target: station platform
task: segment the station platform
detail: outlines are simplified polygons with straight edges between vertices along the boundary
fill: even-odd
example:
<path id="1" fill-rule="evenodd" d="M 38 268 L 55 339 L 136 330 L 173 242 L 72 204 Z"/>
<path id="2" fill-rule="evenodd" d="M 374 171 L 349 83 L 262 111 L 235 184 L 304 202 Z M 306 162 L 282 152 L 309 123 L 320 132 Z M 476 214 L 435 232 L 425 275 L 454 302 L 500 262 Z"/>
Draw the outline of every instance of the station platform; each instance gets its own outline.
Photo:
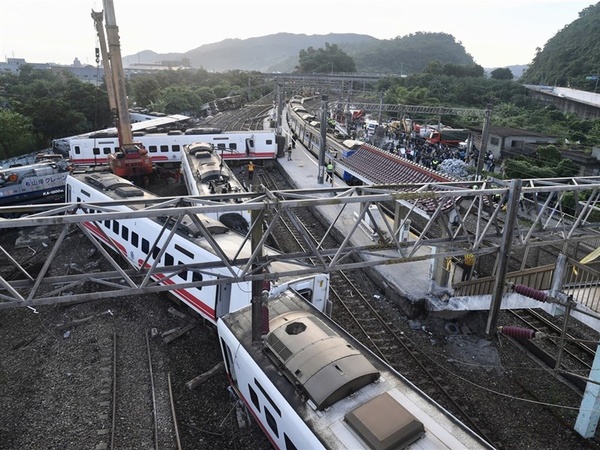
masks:
<path id="1" fill-rule="evenodd" d="M 416 317 L 420 315 L 432 315 L 451 320 L 469 311 L 489 311 L 491 307 L 491 295 L 481 295 L 462 297 L 456 297 L 451 287 L 438 285 L 432 278 L 434 259 L 429 258 L 423 260 L 376 266 L 368 268 L 369 274 L 382 288 L 384 295 L 398 305 L 410 317 Z M 302 144 L 298 143 L 292 153 L 292 160 L 288 160 L 286 155 L 277 160 L 287 176 L 290 184 L 299 189 L 316 189 L 329 187 L 332 183 L 319 183 L 319 172 L 318 161 Z M 342 205 L 318 206 L 318 212 L 325 221 L 334 222 L 337 218 L 336 227 L 340 236 L 348 236 L 355 225 L 356 215 L 358 215 L 358 205 L 346 204 L 344 211 L 345 215 L 340 220 L 339 215 Z M 542 309 L 552 315 L 560 314 L 555 305 L 541 303 L 516 293 L 506 293 L 503 298 L 501 309 Z M 364 230 L 352 234 L 352 245 L 357 246 L 373 244 L 373 236 Z M 600 322 L 585 315 L 573 312 L 576 318 L 596 330 L 600 330 Z M 432 248 L 427 246 L 421 246 L 415 256 L 431 256 Z M 332 186 L 342 188 L 350 186 L 336 174 Z M 417 240 L 417 236 L 409 235 L 408 239 Z M 452 272 L 449 276 L 456 279 Z"/>
<path id="2" fill-rule="evenodd" d="M 445 288 L 437 286 L 431 280 L 433 259 L 419 261 L 390 265 L 381 265 L 370 268 L 370 275 L 382 286 L 385 296 L 395 302 L 409 315 L 417 315 L 426 311 L 440 311 L 444 309 L 448 295 Z M 297 189 L 307 189 L 349 186 L 346 182 L 338 176 L 334 176 L 333 184 L 327 182 L 319 183 L 319 172 L 318 161 L 303 145 L 298 142 L 292 151 L 291 160 L 285 155 L 278 160 L 290 183 Z M 358 214 L 358 205 L 346 204 L 343 216 L 339 217 L 342 205 L 318 206 L 318 212 L 325 221 L 333 222 L 337 219 L 337 230 L 341 236 L 348 236 L 355 225 L 356 218 Z M 352 234 L 352 245 L 358 246 L 372 244 L 374 237 L 370 234 L 368 228 Z M 416 256 L 421 256 L 430 251 L 430 247 L 424 246 L 418 251 Z"/>

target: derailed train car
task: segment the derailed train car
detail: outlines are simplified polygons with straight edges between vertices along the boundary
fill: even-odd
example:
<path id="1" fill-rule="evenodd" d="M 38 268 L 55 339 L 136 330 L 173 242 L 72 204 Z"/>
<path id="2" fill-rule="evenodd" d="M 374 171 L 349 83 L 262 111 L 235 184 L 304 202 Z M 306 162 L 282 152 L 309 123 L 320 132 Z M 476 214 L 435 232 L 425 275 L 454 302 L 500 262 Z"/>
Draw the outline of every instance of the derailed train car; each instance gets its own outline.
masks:
<path id="1" fill-rule="evenodd" d="M 217 327 L 227 373 L 236 391 L 275 447 L 279 449 L 423 449 L 489 449 L 493 448 L 464 424 L 372 353 L 326 316 L 306 302 L 300 293 L 288 290 L 271 296 L 264 305 L 260 331 L 263 335 L 261 342 L 253 342 L 252 307 L 246 307 L 219 318 Z"/>

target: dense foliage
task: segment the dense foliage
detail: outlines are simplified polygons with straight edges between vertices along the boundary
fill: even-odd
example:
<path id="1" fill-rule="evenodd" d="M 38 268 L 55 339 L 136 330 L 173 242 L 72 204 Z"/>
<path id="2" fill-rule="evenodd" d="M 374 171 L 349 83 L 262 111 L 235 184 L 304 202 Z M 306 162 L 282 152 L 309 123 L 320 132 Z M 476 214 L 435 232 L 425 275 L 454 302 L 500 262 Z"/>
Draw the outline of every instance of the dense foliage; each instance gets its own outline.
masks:
<path id="1" fill-rule="evenodd" d="M 48 148 L 53 138 L 69 136 L 91 130 L 104 128 L 110 124 L 110 114 L 106 92 L 91 84 L 81 82 L 68 72 L 55 73 L 48 71 L 36 70 L 29 66 L 23 66 L 18 75 L 7 73 L 0 74 L 0 144 L 5 158 Z"/>
<path id="2" fill-rule="evenodd" d="M 186 114 L 194 117 L 199 111 L 202 105 L 213 100 L 233 95 L 244 95 L 250 101 L 257 100 L 273 90 L 272 84 L 265 85 L 261 74 L 255 72 L 233 71 L 222 73 L 212 73 L 199 68 L 199 70 L 169 71 L 141 74 L 129 80 L 128 91 L 130 98 L 130 104 L 168 114 Z"/>
<path id="3" fill-rule="evenodd" d="M 539 49 L 532 63 L 522 77 L 522 82 L 530 84 L 545 84 L 559 86 L 565 86 L 592 91 L 598 86 L 596 80 L 587 78 L 600 75 L 600 2 L 586 8 L 579 13 L 579 18 L 570 24 L 566 26 L 547 42 L 543 49 Z"/>
<path id="4" fill-rule="evenodd" d="M 563 157 L 558 148 L 555 145 L 539 146 L 534 157 L 520 157 L 508 159 L 504 162 L 504 175 L 508 178 L 540 178 L 569 177 L 574 176 L 579 172 L 579 168 L 575 163 L 568 159 Z"/>
<path id="5" fill-rule="evenodd" d="M 506 80 L 511 80 L 515 77 L 514 76 L 512 72 L 509 68 L 497 68 L 490 72 L 490 74 L 491 78 L 495 79 Z"/>
<path id="6" fill-rule="evenodd" d="M 304 49 L 299 52 L 299 59 L 296 68 L 296 72 L 301 73 L 336 73 L 340 72 L 345 73 L 352 72 L 356 72 L 356 66 L 354 60 L 349 56 L 335 44 L 326 43 L 324 48 L 314 49 L 312 46 L 305 50 Z"/>
<path id="7" fill-rule="evenodd" d="M 37 70 L 25 64 L 18 75 L 7 73 L 0 74 L 0 149 L 3 159 L 49 148 L 53 139 L 65 137 L 114 126 L 105 86 L 98 86 L 80 81 L 68 72 L 56 72 Z M 272 91 L 272 84 L 265 85 L 261 74 L 236 71 L 224 73 L 212 73 L 202 70 L 185 71 L 164 71 L 136 76 L 128 81 L 127 89 L 130 105 L 170 114 L 177 113 L 193 116 L 199 112 L 203 104 L 230 95 L 243 94 L 251 102 Z"/>
<path id="8" fill-rule="evenodd" d="M 467 53 L 462 43 L 456 41 L 453 36 L 445 33 L 438 33 L 419 32 L 388 40 L 377 41 L 370 44 L 365 48 L 351 54 L 360 72 L 408 74 L 418 73 L 424 70 L 431 61 L 437 61 L 443 65 L 448 63 L 459 66 L 473 65 L 474 61 L 471 55 Z"/>

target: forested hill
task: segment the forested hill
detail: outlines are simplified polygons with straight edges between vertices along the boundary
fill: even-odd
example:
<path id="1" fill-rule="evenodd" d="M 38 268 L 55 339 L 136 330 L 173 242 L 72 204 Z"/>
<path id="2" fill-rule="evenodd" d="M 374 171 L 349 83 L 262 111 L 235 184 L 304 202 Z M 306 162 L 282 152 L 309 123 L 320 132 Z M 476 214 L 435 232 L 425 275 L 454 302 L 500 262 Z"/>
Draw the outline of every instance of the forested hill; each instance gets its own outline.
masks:
<path id="1" fill-rule="evenodd" d="M 593 90 L 595 86 L 595 80 L 586 80 L 587 77 L 600 75 L 600 2 L 586 8 L 579 13 L 579 18 L 561 30 L 545 44 L 544 48 L 537 53 L 532 63 L 524 74 L 520 81 L 527 84 L 544 84 L 560 86 L 567 86 L 579 89 Z"/>
<path id="2" fill-rule="evenodd" d="M 430 61 L 437 61 L 443 64 L 472 65 L 474 61 L 471 55 L 467 53 L 462 44 L 457 42 L 453 36 L 445 33 L 430 33 L 419 32 L 402 37 L 398 37 L 390 40 L 381 40 L 370 44 L 367 48 L 358 51 L 352 55 L 359 71 L 384 73 L 389 72 L 408 74 L 421 72 L 427 66 Z"/>
<path id="3" fill-rule="evenodd" d="M 418 33 L 389 40 L 380 40 L 370 36 L 350 33 L 346 34 L 311 35 L 284 33 L 246 39 L 227 39 L 217 43 L 207 44 L 183 53 L 158 54 L 148 50 L 122 59 L 126 67 L 137 63 L 152 64 L 169 61 L 188 59 L 192 68 L 201 68 L 211 71 L 239 70 L 269 72 L 293 72 L 298 62 L 300 51 L 312 47 L 316 49 L 325 47 L 325 43 L 335 44 L 355 60 L 357 72 L 401 73 L 408 74 L 419 72 L 431 61 L 436 60 L 443 64 L 473 64 L 473 60 L 462 45 L 456 42 L 453 36 L 443 33 Z"/>

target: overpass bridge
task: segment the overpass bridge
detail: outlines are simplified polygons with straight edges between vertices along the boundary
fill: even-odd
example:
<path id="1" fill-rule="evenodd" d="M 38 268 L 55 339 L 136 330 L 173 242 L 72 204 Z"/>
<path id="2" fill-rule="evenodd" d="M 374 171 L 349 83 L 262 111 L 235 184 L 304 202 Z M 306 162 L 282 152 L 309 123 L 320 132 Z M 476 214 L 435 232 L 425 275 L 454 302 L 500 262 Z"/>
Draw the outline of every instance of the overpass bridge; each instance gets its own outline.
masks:
<path id="1" fill-rule="evenodd" d="M 529 91 L 530 96 L 544 103 L 552 104 L 564 113 L 573 113 L 583 119 L 595 119 L 600 118 L 600 94 L 568 88 L 547 86 L 543 85 L 523 85 Z"/>

